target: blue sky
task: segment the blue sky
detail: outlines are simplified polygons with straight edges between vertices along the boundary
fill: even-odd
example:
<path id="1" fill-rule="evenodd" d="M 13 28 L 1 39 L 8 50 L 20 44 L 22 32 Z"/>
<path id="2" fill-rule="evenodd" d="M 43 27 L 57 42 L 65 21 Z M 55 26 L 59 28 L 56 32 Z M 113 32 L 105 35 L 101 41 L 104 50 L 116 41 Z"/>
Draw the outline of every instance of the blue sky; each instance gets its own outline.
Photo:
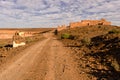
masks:
<path id="1" fill-rule="evenodd" d="M 23 28 L 40 27 L 55 27 L 59 25 L 65 24 L 67 25 L 70 23 L 68 22 L 73 22 L 82 20 L 87 19 L 98 19 L 105 18 L 109 21 L 111 21 L 113 25 L 120 25 L 120 0 L 0 0 L 0 28 L 11 28 L 9 27 L 15 28 L 15 27 L 19 28 Z"/>

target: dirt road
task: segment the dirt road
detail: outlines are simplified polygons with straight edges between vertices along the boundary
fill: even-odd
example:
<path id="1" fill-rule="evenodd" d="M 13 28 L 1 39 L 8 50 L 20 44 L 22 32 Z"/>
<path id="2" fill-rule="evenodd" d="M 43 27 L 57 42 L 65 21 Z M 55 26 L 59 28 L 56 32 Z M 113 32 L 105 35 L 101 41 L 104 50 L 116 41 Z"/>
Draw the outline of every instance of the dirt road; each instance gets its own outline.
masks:
<path id="1" fill-rule="evenodd" d="M 62 43 L 57 40 L 53 37 L 52 38 L 52 34 L 47 33 L 43 35 L 48 38 L 45 39 L 45 40 L 37 42 L 37 43 L 29 47 L 20 53 L 23 55 L 20 55 L 11 62 L 5 66 L 0 69 L 0 80 L 80 80 L 76 71 L 75 68 L 72 58 L 69 53 L 69 52 L 62 44 Z"/>

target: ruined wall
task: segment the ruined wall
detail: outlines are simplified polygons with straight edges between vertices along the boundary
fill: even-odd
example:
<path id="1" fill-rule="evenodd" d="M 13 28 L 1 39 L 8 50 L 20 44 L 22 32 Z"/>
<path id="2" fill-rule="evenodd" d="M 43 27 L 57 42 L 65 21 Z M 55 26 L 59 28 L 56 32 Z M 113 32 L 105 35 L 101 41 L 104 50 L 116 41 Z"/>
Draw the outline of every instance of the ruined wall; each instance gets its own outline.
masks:
<path id="1" fill-rule="evenodd" d="M 80 22 L 71 22 L 70 24 L 70 28 L 79 27 L 81 24 L 81 26 L 84 25 Z"/>
<path id="2" fill-rule="evenodd" d="M 111 22 L 104 22 L 103 25 L 111 25 Z"/>
<path id="3" fill-rule="evenodd" d="M 13 41 L 16 43 L 20 43 L 25 41 L 25 39 L 23 35 L 19 34 L 19 32 L 16 32 L 13 36 Z"/>
<path id="4" fill-rule="evenodd" d="M 62 26 L 58 26 L 57 30 L 60 31 L 68 28 L 66 27 L 68 26 L 63 25 Z"/>
<path id="5" fill-rule="evenodd" d="M 69 24 L 69 28 L 73 28 L 78 27 L 85 26 L 98 25 L 111 25 L 111 22 L 107 21 L 106 20 L 102 18 L 101 20 L 83 20 L 79 22 L 72 22 Z M 58 26 L 57 30 L 60 31 L 68 28 L 66 27 L 68 26 L 63 25 L 62 26 Z"/>
<path id="6" fill-rule="evenodd" d="M 102 20 L 83 20 L 80 22 L 74 22 L 70 23 L 70 28 L 81 27 L 79 26 L 84 26 L 97 25 L 111 25 L 111 22 L 106 21 L 105 19 L 100 19 Z"/>
<path id="7" fill-rule="evenodd" d="M 24 31 L 24 32 L 16 30 L 0 30 L 0 39 L 12 39 L 13 35 L 16 33 L 14 32 L 19 32 L 20 35 L 24 37 L 32 36 L 35 35 L 33 34 L 37 32 L 34 32 Z"/>
<path id="8" fill-rule="evenodd" d="M 25 44 L 24 32 L 16 32 L 13 36 L 13 47 L 16 47 L 25 45 L 26 43 Z"/>

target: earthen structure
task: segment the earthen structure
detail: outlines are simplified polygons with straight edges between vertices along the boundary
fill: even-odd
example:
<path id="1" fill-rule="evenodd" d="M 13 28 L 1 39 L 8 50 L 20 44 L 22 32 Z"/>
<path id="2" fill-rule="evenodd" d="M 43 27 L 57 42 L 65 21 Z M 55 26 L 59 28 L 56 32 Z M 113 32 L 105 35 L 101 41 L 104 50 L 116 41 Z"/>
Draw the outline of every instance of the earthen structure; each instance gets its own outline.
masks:
<path id="1" fill-rule="evenodd" d="M 78 27 L 83 26 L 98 25 L 111 25 L 111 22 L 104 20 L 106 19 L 102 19 L 100 20 L 83 20 L 80 22 L 71 22 L 70 24 L 70 28 Z"/>
<path id="2" fill-rule="evenodd" d="M 25 41 L 24 34 L 26 33 L 22 32 L 16 32 L 13 37 L 13 47 L 16 47 L 25 45 Z"/>
<path id="3" fill-rule="evenodd" d="M 60 26 L 58 26 L 57 30 L 60 31 L 68 28 L 64 25 Z"/>
<path id="4" fill-rule="evenodd" d="M 0 30 L 0 39 L 12 39 L 12 38 L 15 33 L 15 32 L 19 32 L 19 36 L 20 35 L 24 37 L 32 36 L 35 35 L 33 34 L 37 32 L 31 32 L 33 31 L 29 32 L 31 31 L 25 31 L 13 30 Z"/>

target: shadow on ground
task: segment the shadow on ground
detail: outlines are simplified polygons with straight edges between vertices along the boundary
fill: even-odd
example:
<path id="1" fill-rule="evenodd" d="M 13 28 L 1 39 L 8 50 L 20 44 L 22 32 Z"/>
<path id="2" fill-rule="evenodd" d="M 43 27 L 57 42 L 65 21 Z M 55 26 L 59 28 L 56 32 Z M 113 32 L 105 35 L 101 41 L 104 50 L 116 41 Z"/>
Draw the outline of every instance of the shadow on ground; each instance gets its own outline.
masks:
<path id="1" fill-rule="evenodd" d="M 92 67 L 94 66 L 89 66 L 90 70 L 91 68 L 90 72 L 87 73 L 90 74 L 96 77 L 97 77 L 98 80 L 120 80 L 120 38 L 116 36 L 118 34 L 105 34 L 107 35 L 98 36 L 91 39 L 92 43 L 89 47 L 89 48 L 91 51 L 91 52 L 84 55 L 85 56 L 94 58 L 94 60 L 90 62 L 91 63 L 96 66 Z M 90 65 L 92 64 L 88 64 Z"/>

